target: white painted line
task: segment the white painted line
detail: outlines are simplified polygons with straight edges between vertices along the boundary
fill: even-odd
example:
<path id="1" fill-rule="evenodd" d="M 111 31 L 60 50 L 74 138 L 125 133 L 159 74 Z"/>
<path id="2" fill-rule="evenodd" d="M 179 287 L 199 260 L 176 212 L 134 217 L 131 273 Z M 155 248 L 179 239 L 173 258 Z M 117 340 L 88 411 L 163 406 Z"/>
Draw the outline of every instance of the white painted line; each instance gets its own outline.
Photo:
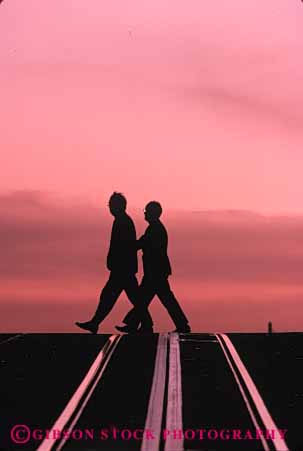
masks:
<path id="1" fill-rule="evenodd" d="M 257 420 L 252 410 L 248 399 L 243 389 L 240 381 L 235 371 L 227 353 L 226 352 L 221 342 L 220 337 L 223 335 L 219 334 L 217 338 L 220 345 L 228 363 L 235 379 L 237 383 L 239 389 L 247 408 L 252 421 L 256 429 L 262 429 Z M 270 449 L 264 437 L 261 436 L 261 440 L 263 447 L 265 451 L 270 451 Z"/>
<path id="2" fill-rule="evenodd" d="M 222 339 L 225 343 L 228 348 L 237 367 L 243 379 L 257 409 L 266 429 L 271 430 L 278 431 L 278 428 L 271 416 L 257 388 L 248 372 L 243 363 L 240 357 L 228 336 L 225 334 L 218 334 Z M 276 437 L 271 439 L 275 447 L 276 451 L 289 451 L 289 450 L 283 438 L 274 436 Z"/>
<path id="3" fill-rule="evenodd" d="M 21 333 L 22 334 L 13 335 L 15 336 L 6 339 L 0 342 L 0 345 L 4 344 L 17 339 L 25 335 Z"/>
<path id="4" fill-rule="evenodd" d="M 66 425 L 78 407 L 78 412 L 69 428 L 71 430 L 81 415 L 93 392 L 104 372 L 108 363 L 122 336 L 120 335 L 112 335 L 105 344 L 99 353 L 83 380 L 74 394 L 57 420 L 52 427 L 51 430 L 55 429 L 61 431 L 63 431 Z M 60 451 L 67 439 L 65 437 L 58 446 L 55 440 L 45 439 L 36 451 L 51 451 L 54 446 L 57 451 Z M 80 405 L 80 403 L 89 385 L 93 380 L 100 367 L 104 363 L 103 367 L 86 396 Z"/>
<path id="5" fill-rule="evenodd" d="M 155 360 L 155 365 L 152 385 L 149 402 L 147 415 L 144 429 L 153 431 L 155 439 L 148 439 L 144 436 L 141 446 L 141 451 L 158 451 L 160 443 L 163 411 L 164 395 L 165 391 L 166 373 L 167 346 L 168 334 L 159 334 L 158 341 L 157 352 Z"/>
<path id="6" fill-rule="evenodd" d="M 179 430 L 183 431 L 182 406 L 182 393 L 181 370 L 180 351 L 178 334 L 173 332 L 170 336 L 169 370 L 168 393 L 167 405 L 166 428 L 167 431 Z M 169 434 L 165 441 L 164 451 L 183 451 L 183 438 L 177 439 L 173 439 L 172 434 Z"/>

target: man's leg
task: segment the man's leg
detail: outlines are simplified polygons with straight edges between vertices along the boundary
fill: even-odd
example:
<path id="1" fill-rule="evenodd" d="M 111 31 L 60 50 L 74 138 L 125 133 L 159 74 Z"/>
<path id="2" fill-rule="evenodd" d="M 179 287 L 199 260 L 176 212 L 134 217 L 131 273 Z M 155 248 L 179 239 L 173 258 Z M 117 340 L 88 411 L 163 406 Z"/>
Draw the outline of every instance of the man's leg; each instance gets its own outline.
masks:
<path id="1" fill-rule="evenodd" d="M 138 296 L 138 307 L 135 307 L 129 311 L 123 320 L 125 324 L 133 329 L 137 329 L 140 323 L 142 323 L 142 328 L 148 329 L 153 327 L 153 322 L 151 317 L 148 311 L 148 307 L 155 294 L 155 290 L 150 281 L 143 277 L 142 281 L 139 287 Z"/>
<path id="2" fill-rule="evenodd" d="M 127 280 L 127 281 L 124 289 L 129 299 L 132 303 L 134 307 L 129 313 L 130 318 L 128 322 L 131 328 L 137 329 L 139 322 L 141 322 L 143 327 L 147 329 L 152 329 L 153 325 L 153 322 L 146 305 L 143 301 L 144 286 L 139 287 L 136 276 L 133 276 Z M 134 313 L 130 313 L 130 312 L 134 311 Z"/>
<path id="3" fill-rule="evenodd" d="M 188 320 L 185 315 L 169 285 L 168 279 L 165 278 L 158 281 L 157 286 L 156 293 L 162 303 L 167 310 L 177 329 L 187 332 L 190 332 L 190 328 L 188 324 Z"/>
<path id="4" fill-rule="evenodd" d="M 77 326 L 92 333 L 97 333 L 100 322 L 106 317 L 113 307 L 115 303 L 123 289 L 123 285 L 119 276 L 115 276 L 111 273 L 109 278 L 100 295 L 100 299 L 99 304 L 93 317 L 90 321 L 84 322 L 76 322 Z"/>
<path id="5" fill-rule="evenodd" d="M 119 296 L 123 290 L 123 280 L 120 275 L 116 275 L 111 273 L 109 278 L 107 282 L 101 292 L 100 297 L 99 303 L 95 313 L 91 321 L 98 325 L 102 322 L 112 309 Z"/>

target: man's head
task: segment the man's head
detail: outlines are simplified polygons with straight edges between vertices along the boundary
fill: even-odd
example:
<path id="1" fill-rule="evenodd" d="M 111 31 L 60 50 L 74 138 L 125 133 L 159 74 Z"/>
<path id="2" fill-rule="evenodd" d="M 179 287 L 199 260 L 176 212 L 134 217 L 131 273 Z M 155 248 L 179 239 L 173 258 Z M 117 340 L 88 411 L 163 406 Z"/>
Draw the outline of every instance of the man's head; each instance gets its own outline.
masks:
<path id="1" fill-rule="evenodd" d="M 151 222 L 157 221 L 160 217 L 162 213 L 162 208 L 159 202 L 155 201 L 150 201 L 146 206 L 144 212 L 146 221 L 150 223 Z"/>
<path id="2" fill-rule="evenodd" d="M 127 203 L 126 199 L 123 194 L 116 192 L 114 192 L 111 196 L 109 200 L 109 204 L 108 204 L 110 211 L 113 216 L 117 216 L 122 213 L 125 212 Z"/>

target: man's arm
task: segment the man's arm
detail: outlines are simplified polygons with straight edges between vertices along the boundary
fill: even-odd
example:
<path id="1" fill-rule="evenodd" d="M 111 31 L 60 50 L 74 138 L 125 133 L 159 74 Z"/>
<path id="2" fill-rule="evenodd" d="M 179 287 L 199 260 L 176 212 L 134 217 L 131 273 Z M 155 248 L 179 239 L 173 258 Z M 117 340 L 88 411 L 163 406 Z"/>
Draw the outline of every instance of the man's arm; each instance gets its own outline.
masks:
<path id="1" fill-rule="evenodd" d="M 114 220 L 112 227 L 111 235 L 110 239 L 110 243 L 108 252 L 107 257 L 107 268 L 110 272 L 113 268 L 113 261 L 115 253 L 116 232 L 116 227 L 115 222 Z"/>
<path id="2" fill-rule="evenodd" d="M 137 240 L 136 244 L 137 250 L 143 249 L 144 245 L 145 235 L 143 235 Z"/>

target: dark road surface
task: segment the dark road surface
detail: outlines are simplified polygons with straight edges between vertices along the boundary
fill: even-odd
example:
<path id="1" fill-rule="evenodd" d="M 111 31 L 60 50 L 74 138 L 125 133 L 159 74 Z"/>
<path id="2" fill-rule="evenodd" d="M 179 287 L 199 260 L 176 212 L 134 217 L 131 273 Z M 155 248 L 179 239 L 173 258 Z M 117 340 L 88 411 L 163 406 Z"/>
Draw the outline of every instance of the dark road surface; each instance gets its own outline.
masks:
<path id="1" fill-rule="evenodd" d="M 160 334 L 146 336 L 71 334 L 0 334 L 0 451 L 27 450 L 51 451 L 55 450 L 152 451 L 263 451 L 303 450 L 303 441 L 300 424 L 303 408 L 303 333 L 286 333 L 268 335 L 264 334 Z M 278 430 L 286 430 L 280 434 Z"/>

